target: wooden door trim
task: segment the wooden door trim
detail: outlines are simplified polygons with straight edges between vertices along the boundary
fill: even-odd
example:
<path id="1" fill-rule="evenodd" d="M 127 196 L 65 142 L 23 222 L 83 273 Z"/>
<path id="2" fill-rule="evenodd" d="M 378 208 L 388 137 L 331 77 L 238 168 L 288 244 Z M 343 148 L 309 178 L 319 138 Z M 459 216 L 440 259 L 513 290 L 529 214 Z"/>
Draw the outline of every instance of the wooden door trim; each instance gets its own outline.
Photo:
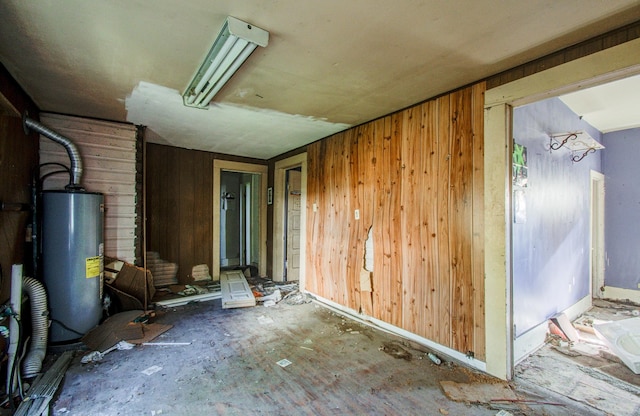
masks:
<path id="1" fill-rule="evenodd" d="M 301 166 L 301 196 L 300 253 L 300 273 L 299 284 L 300 290 L 304 290 L 304 283 L 306 256 L 306 223 L 307 201 L 307 152 L 285 159 L 275 162 L 274 180 L 273 237 L 272 276 L 275 281 L 282 281 L 284 273 L 284 212 L 285 183 L 286 177 L 285 173 L 287 169 Z"/>
<path id="2" fill-rule="evenodd" d="M 267 212 L 266 208 L 267 194 L 267 180 L 268 166 L 214 159 L 213 164 L 213 253 L 212 269 L 211 272 L 214 280 L 219 279 L 220 273 L 220 211 L 221 171 L 228 171 L 257 174 L 261 174 L 260 189 L 260 213 L 259 217 L 260 225 L 259 229 L 260 253 L 259 276 L 266 276 L 267 264 L 267 250 L 266 246 L 267 226 Z"/>

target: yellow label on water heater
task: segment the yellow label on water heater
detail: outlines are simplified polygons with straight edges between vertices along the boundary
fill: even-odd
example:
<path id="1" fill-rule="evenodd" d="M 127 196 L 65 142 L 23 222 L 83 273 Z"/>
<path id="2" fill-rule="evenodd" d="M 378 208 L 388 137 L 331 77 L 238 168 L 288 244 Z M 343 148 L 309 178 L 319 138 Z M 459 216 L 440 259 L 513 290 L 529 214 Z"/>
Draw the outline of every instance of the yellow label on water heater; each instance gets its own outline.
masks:
<path id="1" fill-rule="evenodd" d="M 100 273 L 101 257 L 99 256 L 92 257 L 86 258 L 86 279 L 97 277 L 101 274 Z"/>

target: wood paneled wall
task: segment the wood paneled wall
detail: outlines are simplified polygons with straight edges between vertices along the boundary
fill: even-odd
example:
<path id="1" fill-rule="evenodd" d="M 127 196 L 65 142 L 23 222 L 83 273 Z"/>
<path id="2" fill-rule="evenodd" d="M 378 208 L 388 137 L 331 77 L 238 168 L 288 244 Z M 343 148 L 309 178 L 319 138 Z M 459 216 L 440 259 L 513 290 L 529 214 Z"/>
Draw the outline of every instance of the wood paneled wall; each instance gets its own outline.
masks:
<path id="1" fill-rule="evenodd" d="M 7 205 L 7 210 L 0 210 L 0 266 L 2 270 L 2 279 L 0 279 L 0 303 L 5 303 L 10 296 L 10 280 L 12 264 L 24 264 L 24 275 L 32 275 L 31 245 L 26 242 L 26 228 L 31 219 L 30 211 L 14 211 L 15 204 L 31 204 L 30 188 L 32 173 L 38 162 L 38 133 L 32 132 L 25 136 L 22 124 L 21 114 L 28 111 L 32 118 L 38 118 L 38 109 L 4 67 L 0 63 L 0 202 Z"/>
<path id="2" fill-rule="evenodd" d="M 308 146 L 308 177 L 307 290 L 332 301 L 422 336 L 463 353 L 471 351 L 481 360 L 484 356 L 483 164 L 483 111 L 485 84 L 480 83 L 332 136 Z M 373 241 L 373 273 L 363 270 L 367 237 L 370 227 Z"/>
<path id="3" fill-rule="evenodd" d="M 0 211 L 0 263 L 2 274 L 0 281 L 0 304 L 9 299 L 12 264 L 24 264 L 23 273 L 32 277 L 32 260 L 31 245 L 26 243 L 27 226 L 31 221 L 31 214 L 29 210 L 23 211 L 16 211 L 16 204 L 26 204 L 28 207 L 31 201 L 30 188 L 32 173 L 38 162 L 38 134 L 26 136 L 23 129 L 21 118 L 8 116 L 0 115 L 0 200 L 7 208 Z"/>
<path id="4" fill-rule="evenodd" d="M 148 143 L 146 147 L 146 215 L 147 219 L 146 234 L 146 250 L 158 252 L 163 260 L 178 264 L 178 280 L 182 283 L 192 283 L 191 273 L 193 265 L 206 264 L 212 270 L 213 250 L 213 159 L 222 159 L 248 163 L 267 164 L 265 161 L 173 147 Z"/>

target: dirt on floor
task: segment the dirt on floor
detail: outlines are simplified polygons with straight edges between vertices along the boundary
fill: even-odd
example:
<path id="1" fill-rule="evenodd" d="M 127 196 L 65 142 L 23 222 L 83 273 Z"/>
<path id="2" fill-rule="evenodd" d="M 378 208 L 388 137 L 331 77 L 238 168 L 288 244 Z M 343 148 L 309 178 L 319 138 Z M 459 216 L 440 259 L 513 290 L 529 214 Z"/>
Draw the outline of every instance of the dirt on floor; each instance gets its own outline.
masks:
<path id="1" fill-rule="evenodd" d="M 53 402 L 51 414 L 59 416 L 88 415 L 445 415 L 549 415 L 602 414 L 565 398 L 548 394 L 543 390 L 506 383 L 454 362 L 439 353 L 440 365 L 429 359 L 429 349 L 346 317 L 316 302 L 288 304 L 281 302 L 271 307 L 260 306 L 237 309 L 222 309 L 219 299 L 156 311 L 153 323 L 172 327 L 147 343 L 128 350 L 112 350 L 99 360 L 83 364 L 81 360 L 91 351 L 78 349 Z M 490 396 L 478 399 L 465 395 L 468 388 L 484 384 L 509 389 L 516 399 Z M 444 393 L 442 381 L 456 388 L 462 398 L 451 399 Z"/>

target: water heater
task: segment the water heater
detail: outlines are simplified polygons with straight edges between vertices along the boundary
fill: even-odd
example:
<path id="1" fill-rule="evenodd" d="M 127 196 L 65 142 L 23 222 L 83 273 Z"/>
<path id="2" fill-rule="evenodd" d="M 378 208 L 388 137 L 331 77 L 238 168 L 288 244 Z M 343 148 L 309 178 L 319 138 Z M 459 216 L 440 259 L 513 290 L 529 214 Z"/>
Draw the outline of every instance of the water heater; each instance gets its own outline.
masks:
<path id="1" fill-rule="evenodd" d="M 69 189 L 54 191 L 42 191 L 42 226 L 41 230 L 42 256 L 42 279 L 48 293 L 51 323 L 50 332 L 50 341 L 54 343 L 62 343 L 78 339 L 100 322 L 102 315 L 102 293 L 104 244 L 103 240 L 104 198 L 103 194 Z"/>

